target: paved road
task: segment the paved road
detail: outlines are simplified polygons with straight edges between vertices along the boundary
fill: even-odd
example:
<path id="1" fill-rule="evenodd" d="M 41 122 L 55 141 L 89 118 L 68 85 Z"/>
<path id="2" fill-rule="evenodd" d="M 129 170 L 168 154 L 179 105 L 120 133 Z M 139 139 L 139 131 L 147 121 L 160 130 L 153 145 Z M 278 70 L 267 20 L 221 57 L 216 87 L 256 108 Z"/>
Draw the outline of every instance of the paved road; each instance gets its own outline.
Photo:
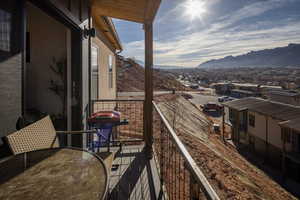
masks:
<path id="1" fill-rule="evenodd" d="M 118 96 L 120 97 L 124 97 L 137 96 L 143 96 L 146 94 L 143 92 L 118 92 Z M 171 91 L 154 91 L 154 95 L 165 94 L 169 94 L 173 92 Z"/>
<path id="2" fill-rule="evenodd" d="M 118 96 L 121 97 L 139 96 L 144 96 L 145 94 L 145 92 L 118 92 Z M 171 91 L 154 91 L 154 95 L 166 94 L 170 94 L 173 92 Z M 199 91 L 176 91 L 176 93 L 187 93 L 195 95 L 199 93 Z M 207 90 L 209 90 L 208 88 Z"/>
<path id="3" fill-rule="evenodd" d="M 197 105 L 203 105 L 208 103 L 209 102 L 219 103 L 218 102 L 218 97 L 216 96 L 211 96 L 199 94 L 192 93 L 188 93 L 191 94 L 193 97 L 193 99 L 191 99 L 191 102 Z"/>
<path id="4" fill-rule="evenodd" d="M 212 102 L 219 103 L 218 100 L 218 96 L 214 96 L 208 95 L 199 94 L 199 92 L 185 92 L 183 93 L 188 93 L 192 95 L 193 97 L 194 98 L 190 100 L 191 102 L 198 106 L 203 105 L 209 102 Z M 140 96 L 144 96 L 144 92 L 119 92 L 118 95 L 119 97 L 123 97 Z M 156 91 L 155 90 L 154 95 L 165 94 L 169 94 L 173 92 L 171 91 Z M 225 108 L 225 120 L 228 121 L 229 117 L 229 113 L 227 108 Z M 214 118 L 218 119 L 216 120 L 221 120 L 222 117 L 219 116 Z M 177 91 L 175 91 L 178 93 L 181 93 Z"/>
<path id="5" fill-rule="evenodd" d="M 214 96 L 204 95 L 198 93 L 198 94 L 193 93 L 189 93 L 193 96 L 193 99 L 189 100 L 193 103 L 198 106 L 203 105 L 209 102 L 219 103 L 218 100 L 218 96 Z M 228 108 L 225 108 L 225 121 L 229 122 L 229 112 Z M 216 119 L 221 122 L 222 118 L 221 116 L 217 116 L 215 117 L 212 115 L 210 116 Z"/>

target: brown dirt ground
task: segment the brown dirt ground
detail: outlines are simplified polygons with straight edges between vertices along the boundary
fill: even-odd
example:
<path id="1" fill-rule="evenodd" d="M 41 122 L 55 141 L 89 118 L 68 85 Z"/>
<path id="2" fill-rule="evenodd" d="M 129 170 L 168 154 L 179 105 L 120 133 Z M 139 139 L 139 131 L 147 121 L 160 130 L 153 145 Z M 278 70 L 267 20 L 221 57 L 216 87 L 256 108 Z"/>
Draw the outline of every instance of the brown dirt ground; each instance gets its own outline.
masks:
<path id="1" fill-rule="evenodd" d="M 170 123 L 171 124 L 174 120 L 171 115 L 175 113 L 173 107 L 183 107 L 186 111 L 180 115 L 183 119 L 179 119 L 177 118 L 179 126 L 175 126 L 175 129 L 178 135 L 183 142 L 194 159 L 220 197 L 224 199 L 297 199 L 289 193 L 269 177 L 262 171 L 257 168 L 247 161 L 233 146 L 224 144 L 220 135 L 212 134 L 208 131 L 206 132 L 208 140 L 203 140 L 203 130 L 199 131 L 201 136 L 197 136 L 198 132 L 191 133 L 195 129 L 191 129 L 187 132 L 182 124 L 181 120 L 186 124 L 186 114 L 193 111 L 187 110 L 191 108 L 188 101 L 184 102 L 181 97 L 178 97 L 174 95 L 162 95 L 155 100 L 159 102 L 160 108 L 162 107 L 165 115 Z M 198 121 L 192 121 L 189 123 L 199 123 L 199 119 Z M 168 108 L 170 109 L 168 114 Z M 190 121 L 192 118 L 188 118 Z"/>

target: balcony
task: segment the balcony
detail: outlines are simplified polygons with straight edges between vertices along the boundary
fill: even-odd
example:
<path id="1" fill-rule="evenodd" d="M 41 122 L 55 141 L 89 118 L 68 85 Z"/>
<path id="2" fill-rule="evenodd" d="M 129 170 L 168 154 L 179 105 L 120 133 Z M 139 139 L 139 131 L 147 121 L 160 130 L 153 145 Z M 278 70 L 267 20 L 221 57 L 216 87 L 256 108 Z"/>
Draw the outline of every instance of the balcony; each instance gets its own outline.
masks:
<path id="1" fill-rule="evenodd" d="M 108 195 L 109 199 L 219 199 L 219 198 L 187 150 L 184 146 L 155 102 L 153 102 L 153 142 L 153 157 L 149 159 L 149 154 L 146 143 L 143 136 L 144 132 L 143 130 L 144 126 L 143 120 L 144 100 L 96 100 L 91 103 L 92 111 L 108 110 L 112 109 L 122 112 L 122 119 L 127 119 L 130 124 L 116 128 L 115 133 L 115 139 L 124 143 L 121 151 L 118 151 L 118 147 L 112 147 L 110 151 L 117 151 L 113 164 L 114 167 L 110 174 L 110 179 Z"/>
<path id="2" fill-rule="evenodd" d="M 101 194 L 105 195 L 105 199 L 110 199 L 114 200 L 125 199 L 220 199 L 179 138 L 176 133 L 172 128 L 160 109 L 159 104 L 153 103 L 153 122 L 152 126 L 154 134 L 150 137 L 145 135 L 144 116 L 143 112 L 145 104 L 143 100 L 96 100 L 91 102 L 91 108 L 93 112 L 98 111 L 116 110 L 122 112 L 122 118 L 127 119 L 129 123 L 123 126 L 119 126 L 113 130 L 113 139 L 106 147 L 105 145 L 98 148 L 91 148 L 91 145 L 83 146 L 82 150 L 73 148 L 66 144 L 59 148 L 57 137 L 50 141 L 56 146 L 47 149 L 45 148 L 38 149 L 42 151 L 26 151 L 27 145 L 23 146 L 22 139 L 14 138 L 19 144 L 20 149 L 16 149 L 22 152 L 15 155 L 12 159 L 8 158 L 0 162 L 0 175 L 5 178 L 0 179 L 0 185 L 3 189 L 1 194 L 5 197 L 10 196 L 11 188 L 19 184 L 19 189 L 12 191 L 18 193 L 18 199 L 25 192 L 34 197 L 36 190 L 28 192 L 28 186 L 21 184 L 25 181 L 31 184 L 37 180 L 44 180 L 45 176 L 39 177 L 42 168 L 44 174 L 56 172 L 54 174 L 60 173 L 59 177 L 67 184 L 69 179 L 64 178 L 66 174 L 77 174 L 76 177 L 80 176 L 84 178 L 88 173 L 82 173 L 80 166 L 88 171 L 91 168 L 95 167 L 91 177 L 104 177 L 103 174 L 106 174 L 103 183 L 105 189 Z M 94 129 L 89 131 L 75 131 L 71 134 L 83 134 L 83 138 L 89 145 L 93 140 Z M 40 132 L 43 129 L 35 129 L 42 125 L 47 127 L 46 120 L 51 121 L 48 116 L 30 126 L 32 131 Z M 51 195 L 52 190 L 57 193 L 57 189 L 64 193 L 63 187 L 61 186 L 55 188 L 51 186 L 47 193 L 42 192 L 41 195 Z M 84 185 L 94 189 L 95 178 L 91 179 L 84 181 Z M 90 193 L 79 186 L 77 192 L 85 196 L 93 195 L 95 192 Z M 20 136 L 26 137 L 28 142 L 29 128 L 20 133 L 16 133 Z M 92 151 L 97 153 L 102 159 L 88 152 L 86 151 Z M 38 183 L 41 188 L 47 187 L 45 183 L 50 184 L 44 181 L 44 185 Z M 31 138 L 30 142 L 33 146 L 36 138 Z M 99 159 L 102 164 L 102 168 L 98 166 Z M 74 186 L 66 188 L 72 191 Z M 22 181 L 14 182 L 15 178 Z M 102 174 L 99 169 L 104 169 Z M 63 132 L 56 132 L 62 135 Z M 43 132 L 45 137 L 47 132 Z M 64 170 L 60 170 L 63 165 Z M 36 174 L 34 170 L 38 170 Z M 10 173 L 6 174 L 8 170 Z"/>

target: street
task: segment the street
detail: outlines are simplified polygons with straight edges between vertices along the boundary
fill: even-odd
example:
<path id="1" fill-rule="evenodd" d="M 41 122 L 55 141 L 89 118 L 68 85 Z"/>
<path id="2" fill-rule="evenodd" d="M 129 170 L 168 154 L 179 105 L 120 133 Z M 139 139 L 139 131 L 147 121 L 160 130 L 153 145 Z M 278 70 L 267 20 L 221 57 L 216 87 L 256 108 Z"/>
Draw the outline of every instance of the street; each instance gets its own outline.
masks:
<path id="1" fill-rule="evenodd" d="M 200 106 L 209 103 L 207 102 L 221 103 L 219 102 L 218 101 L 218 96 L 206 95 L 201 94 L 192 92 L 186 92 L 194 97 L 193 98 L 189 100 L 198 107 L 200 108 Z M 222 121 L 222 116 L 210 115 L 216 122 L 221 123 Z M 229 110 L 226 106 L 225 108 L 225 121 L 228 122 L 229 122 Z"/>

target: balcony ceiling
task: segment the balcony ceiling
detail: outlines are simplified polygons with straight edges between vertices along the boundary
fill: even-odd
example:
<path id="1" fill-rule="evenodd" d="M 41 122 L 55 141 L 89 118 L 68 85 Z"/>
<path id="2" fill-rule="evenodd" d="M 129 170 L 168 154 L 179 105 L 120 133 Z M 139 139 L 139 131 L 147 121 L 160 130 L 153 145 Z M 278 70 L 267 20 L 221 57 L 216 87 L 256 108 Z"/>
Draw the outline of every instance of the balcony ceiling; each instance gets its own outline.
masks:
<path id="1" fill-rule="evenodd" d="M 152 22 L 154 19 L 158 9 L 161 2 L 161 0 L 92 0 L 92 14 L 95 16 L 106 16 L 130 21 L 140 23 L 145 23 Z"/>

